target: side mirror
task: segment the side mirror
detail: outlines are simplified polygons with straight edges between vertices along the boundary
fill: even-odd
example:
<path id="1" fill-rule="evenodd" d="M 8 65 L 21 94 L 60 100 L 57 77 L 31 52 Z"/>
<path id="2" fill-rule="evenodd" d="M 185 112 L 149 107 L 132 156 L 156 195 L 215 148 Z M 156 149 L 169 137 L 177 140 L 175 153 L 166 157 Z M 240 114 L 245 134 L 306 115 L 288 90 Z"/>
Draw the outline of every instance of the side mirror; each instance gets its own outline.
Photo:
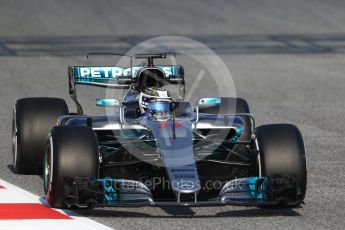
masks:
<path id="1" fill-rule="evenodd" d="M 103 107 L 118 107 L 120 106 L 120 102 L 118 100 L 114 99 L 106 99 L 102 98 L 100 99 L 96 99 L 96 106 Z"/>

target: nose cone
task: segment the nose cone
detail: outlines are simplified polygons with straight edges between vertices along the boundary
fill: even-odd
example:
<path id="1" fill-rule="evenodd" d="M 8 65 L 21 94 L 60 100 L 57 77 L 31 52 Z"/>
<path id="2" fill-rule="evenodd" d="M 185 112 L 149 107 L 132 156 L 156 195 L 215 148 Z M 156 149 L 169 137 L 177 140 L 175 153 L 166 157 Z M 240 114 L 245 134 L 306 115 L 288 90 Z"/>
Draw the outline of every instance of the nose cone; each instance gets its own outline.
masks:
<path id="1" fill-rule="evenodd" d="M 172 190 L 177 194 L 190 193 L 197 193 L 200 189 L 200 182 L 196 166 L 193 152 L 192 129 L 192 125 L 188 119 L 183 119 L 174 122 L 179 122 L 179 126 L 175 128 L 175 137 L 173 133 L 173 125 L 175 125 L 172 120 L 166 121 L 166 125 L 161 129 L 161 122 L 157 122 L 150 120 L 147 121 L 150 128 L 157 141 L 160 154 L 170 181 Z"/>

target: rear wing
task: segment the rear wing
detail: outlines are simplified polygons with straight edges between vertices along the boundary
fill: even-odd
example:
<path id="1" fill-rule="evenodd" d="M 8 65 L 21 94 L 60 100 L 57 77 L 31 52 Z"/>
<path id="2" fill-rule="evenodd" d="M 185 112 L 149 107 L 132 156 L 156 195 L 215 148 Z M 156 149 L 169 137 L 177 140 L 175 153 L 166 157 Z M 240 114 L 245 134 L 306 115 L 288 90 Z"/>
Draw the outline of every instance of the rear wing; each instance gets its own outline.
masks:
<path id="1" fill-rule="evenodd" d="M 74 66 L 69 68 L 69 81 L 73 84 L 79 84 L 99 86 L 108 87 L 128 87 L 132 83 L 135 78 L 135 73 L 140 69 L 144 67 L 140 66 L 136 66 L 127 68 L 122 67 L 90 66 Z M 183 78 L 183 70 L 182 66 L 176 65 L 172 65 L 168 66 L 156 66 L 161 69 L 162 69 L 165 74 L 165 80 Z"/>
<path id="2" fill-rule="evenodd" d="M 68 66 L 69 88 L 69 93 L 72 99 L 77 105 L 77 113 L 82 115 L 83 111 L 81 106 L 77 100 L 76 91 L 76 85 L 89 85 L 101 87 L 124 88 L 129 88 L 131 84 L 136 81 L 136 72 L 145 66 L 122 67 L 116 66 Z M 172 83 L 179 83 L 182 78 L 183 81 L 184 75 L 184 71 L 182 66 L 178 65 L 166 65 L 162 66 L 155 66 L 162 69 L 165 74 L 165 80 L 166 80 Z"/>

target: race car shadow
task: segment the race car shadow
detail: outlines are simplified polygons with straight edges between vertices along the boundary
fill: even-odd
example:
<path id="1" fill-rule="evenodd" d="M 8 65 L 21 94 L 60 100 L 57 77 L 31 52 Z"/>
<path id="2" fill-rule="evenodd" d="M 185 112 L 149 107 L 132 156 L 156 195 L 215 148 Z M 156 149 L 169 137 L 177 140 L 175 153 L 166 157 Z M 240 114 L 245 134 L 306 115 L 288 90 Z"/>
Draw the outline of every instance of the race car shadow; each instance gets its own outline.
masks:
<path id="1" fill-rule="evenodd" d="M 208 207 L 207 213 L 215 213 L 213 214 L 199 214 L 194 212 L 193 209 L 186 207 L 162 207 L 156 212 L 152 212 L 152 210 L 147 210 L 140 211 L 132 209 L 120 210 L 119 208 L 105 209 L 81 210 L 72 210 L 76 213 L 88 217 L 101 217 L 124 218 L 230 218 L 245 217 L 249 218 L 258 217 L 287 216 L 300 216 L 300 214 L 293 209 L 287 208 L 247 208 L 225 211 L 217 212 L 217 208 L 213 207 L 212 208 Z M 163 212 L 162 214 L 161 209 Z"/>

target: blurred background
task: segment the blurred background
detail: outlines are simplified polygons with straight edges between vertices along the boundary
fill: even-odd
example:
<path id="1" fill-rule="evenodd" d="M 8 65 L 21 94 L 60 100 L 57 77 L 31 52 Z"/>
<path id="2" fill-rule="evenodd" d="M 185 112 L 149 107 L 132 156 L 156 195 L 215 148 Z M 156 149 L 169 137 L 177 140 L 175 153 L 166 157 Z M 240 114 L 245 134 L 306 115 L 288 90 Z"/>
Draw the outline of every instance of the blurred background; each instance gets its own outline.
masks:
<path id="1" fill-rule="evenodd" d="M 298 209 L 264 209 L 228 207 L 175 209 L 171 208 L 107 209 L 78 212 L 114 228 L 123 229 L 162 229 L 177 228 L 181 229 L 220 228 L 228 227 L 239 229 L 259 228 L 318 229 L 341 229 L 345 224 L 345 162 L 344 158 L 345 102 L 344 97 L 345 75 L 345 0 L 251 0 L 147 1 L 75 0 L 71 1 L 35 0 L 0 0 L 0 177 L 38 195 L 43 195 L 43 188 L 40 176 L 15 176 L 11 170 L 11 129 L 12 109 L 16 100 L 23 97 L 42 96 L 61 97 L 66 99 L 73 112 L 74 108 L 68 94 L 67 65 L 112 64 L 116 60 L 109 59 L 85 60 L 86 53 L 93 51 L 126 52 L 140 42 L 159 36 L 184 36 L 203 43 L 219 55 L 232 74 L 237 96 L 245 98 L 249 103 L 257 124 L 285 122 L 296 124 L 302 131 L 307 152 L 308 188 L 305 207 Z M 195 95 L 212 95 L 208 83 L 204 82 L 195 90 Z M 196 67 L 193 62 L 184 61 L 186 72 L 193 73 Z M 190 77 L 187 81 L 187 92 L 194 80 Z M 88 88 L 81 95 L 95 93 Z"/>

